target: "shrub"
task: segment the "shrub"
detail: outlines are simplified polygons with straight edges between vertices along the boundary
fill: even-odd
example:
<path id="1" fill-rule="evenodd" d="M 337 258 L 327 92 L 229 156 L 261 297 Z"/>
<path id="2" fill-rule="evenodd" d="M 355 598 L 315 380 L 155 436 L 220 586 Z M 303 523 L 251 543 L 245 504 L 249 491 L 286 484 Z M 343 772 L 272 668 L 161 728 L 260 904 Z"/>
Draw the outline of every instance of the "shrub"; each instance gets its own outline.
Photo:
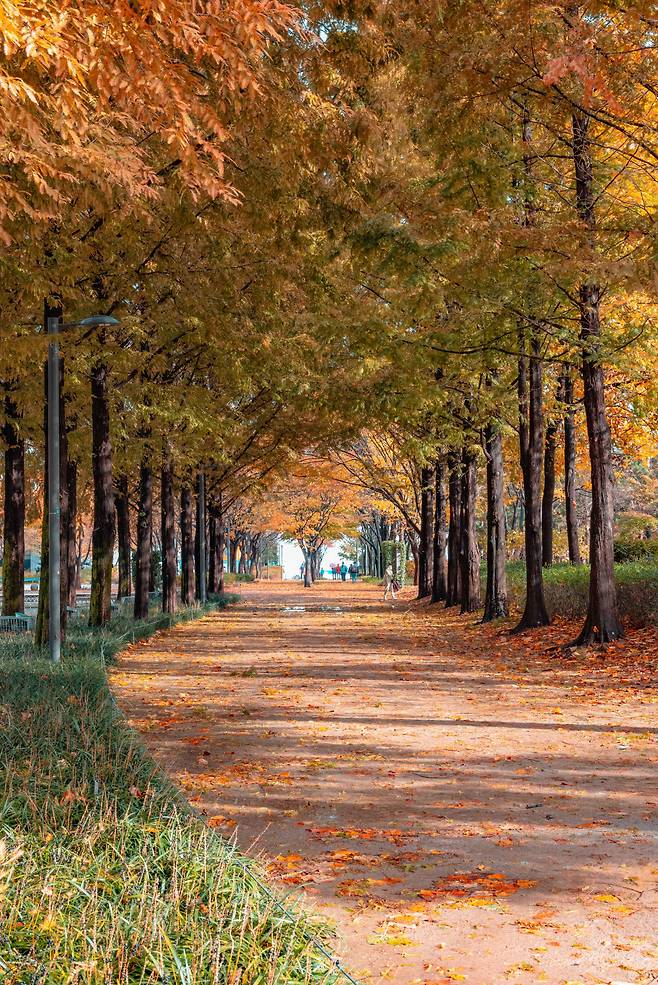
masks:
<path id="1" fill-rule="evenodd" d="M 658 539 L 626 539 L 616 541 L 614 547 L 615 562 L 620 564 L 637 561 L 653 561 L 658 565 Z"/>
<path id="2" fill-rule="evenodd" d="M 619 608 L 623 621 L 630 625 L 640 626 L 658 624 L 658 558 L 656 562 L 642 562 L 619 564 L 615 566 Z M 544 569 L 544 582 L 546 602 L 550 613 L 574 619 L 584 618 L 587 610 L 590 572 L 587 565 L 558 564 Z M 525 566 L 523 562 L 512 562 L 507 566 L 509 598 L 517 608 L 522 608 L 525 598 Z"/>

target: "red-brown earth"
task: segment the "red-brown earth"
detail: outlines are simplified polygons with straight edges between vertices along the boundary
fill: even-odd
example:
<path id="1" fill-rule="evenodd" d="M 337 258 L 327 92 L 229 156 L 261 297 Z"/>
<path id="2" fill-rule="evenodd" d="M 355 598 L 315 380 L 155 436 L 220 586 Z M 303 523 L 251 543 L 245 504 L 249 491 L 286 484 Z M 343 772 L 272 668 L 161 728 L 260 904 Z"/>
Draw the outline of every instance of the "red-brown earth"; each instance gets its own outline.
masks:
<path id="1" fill-rule="evenodd" d="M 131 647 L 120 659 L 111 681 L 119 703 L 156 758 L 212 826 L 264 861 L 279 889 L 292 891 L 336 926 L 336 951 L 355 977 L 365 983 L 500 985 L 509 982 L 561 985 L 658 981 L 658 728 L 656 723 L 658 652 L 655 631 L 639 631 L 608 649 L 561 650 L 575 629 L 565 624 L 513 638 L 502 625 L 480 627 L 474 618 L 412 602 L 409 589 L 397 603 L 383 603 L 377 586 L 326 583 L 307 591 L 298 583 L 244 586 L 240 605 Z"/>

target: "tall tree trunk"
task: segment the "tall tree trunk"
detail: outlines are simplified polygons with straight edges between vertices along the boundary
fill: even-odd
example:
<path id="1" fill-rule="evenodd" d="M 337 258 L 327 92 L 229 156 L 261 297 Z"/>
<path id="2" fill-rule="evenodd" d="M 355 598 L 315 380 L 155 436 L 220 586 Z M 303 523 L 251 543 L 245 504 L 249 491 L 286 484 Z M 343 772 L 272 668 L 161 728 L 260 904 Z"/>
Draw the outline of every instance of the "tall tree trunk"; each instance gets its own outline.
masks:
<path id="1" fill-rule="evenodd" d="M 208 567 L 207 588 L 208 594 L 216 594 L 218 590 L 219 572 L 217 555 L 218 553 L 218 530 L 217 511 L 214 503 L 210 503 L 208 507 L 208 540 L 209 544 L 208 557 Z"/>
<path id="2" fill-rule="evenodd" d="M 433 534 L 433 557 L 432 602 L 445 601 L 447 593 L 447 568 L 446 551 L 448 538 L 446 524 L 445 466 L 443 462 L 437 461 L 435 468 L 435 512 Z"/>
<path id="3" fill-rule="evenodd" d="M 153 519 L 152 515 L 153 497 L 153 487 L 152 470 L 145 457 L 140 467 L 139 499 L 137 520 L 136 541 L 136 562 L 134 608 L 134 617 L 138 620 L 147 619 L 149 610 L 149 592 L 151 568 L 152 534 Z"/>
<path id="4" fill-rule="evenodd" d="M 418 546 L 418 599 L 432 596 L 434 549 L 435 477 L 435 469 L 428 467 L 422 467 L 421 472 L 421 528 Z"/>
<path id="5" fill-rule="evenodd" d="M 525 516 L 526 601 L 523 615 L 515 631 L 546 625 L 550 622 L 544 598 L 542 563 L 541 476 L 543 445 L 543 419 L 542 366 L 538 340 L 533 332 L 530 358 L 526 357 L 524 333 L 520 331 L 520 352 L 518 374 L 520 458 L 523 477 Z"/>
<path id="6" fill-rule="evenodd" d="M 92 414 L 92 463 L 94 494 L 94 509 L 92 543 L 92 581 L 89 622 L 91 626 L 102 626 L 109 622 L 111 615 L 111 592 L 115 526 L 114 493 L 112 475 L 112 452 L 110 436 L 110 416 L 107 366 L 100 358 L 91 368 Z"/>
<path id="7" fill-rule="evenodd" d="M 176 612 L 177 594 L 177 564 L 175 530 L 174 476 L 172 460 L 168 457 L 162 465 L 161 474 L 161 534 L 162 556 L 162 611 L 167 614 Z"/>
<path id="8" fill-rule="evenodd" d="M 304 570 L 303 579 L 305 588 L 309 588 L 312 587 L 311 560 L 311 551 L 305 547 L 302 547 L 304 562 Z"/>
<path id="9" fill-rule="evenodd" d="M 132 593 L 131 548 L 129 493 L 128 478 L 123 474 L 118 477 L 115 499 L 116 503 L 118 550 L 118 598 L 128 598 Z"/>
<path id="10" fill-rule="evenodd" d="M 542 500 L 542 563 L 545 568 L 553 565 L 553 518 L 555 491 L 555 466 L 557 433 L 558 427 L 557 422 L 551 421 L 546 428 L 544 459 L 544 482 Z"/>
<path id="11" fill-rule="evenodd" d="M 190 606 L 194 604 L 195 592 L 195 581 L 194 542 L 193 527 L 193 505 L 192 492 L 189 485 L 184 485 L 181 489 L 180 499 L 181 505 L 180 527 L 181 531 L 181 598 L 183 606 Z"/>
<path id="12" fill-rule="evenodd" d="M 460 536 L 461 613 L 475 612 L 480 606 L 480 557 L 476 531 L 477 460 L 474 454 L 464 448 L 463 457 L 461 506 Z"/>
<path id="13" fill-rule="evenodd" d="M 624 636 L 618 613 L 614 568 L 614 539 L 613 535 L 614 509 L 611 437 L 606 415 L 604 375 L 600 357 L 600 313 L 601 289 L 597 283 L 582 283 L 579 288 L 580 323 L 582 348 L 582 373 L 591 470 L 592 504 L 590 523 L 590 562 L 591 568 L 588 609 L 584 625 L 577 642 L 581 644 L 595 640 L 604 643 Z M 594 236 L 596 225 L 593 180 L 593 165 L 589 132 L 590 116 L 577 109 L 572 115 L 574 165 L 576 181 L 576 198 L 579 217 L 590 231 L 592 250 L 596 246 Z"/>
<path id="14" fill-rule="evenodd" d="M 19 431 L 20 416 L 15 402 L 8 394 L 5 398 L 5 422 L 3 428 L 3 436 L 5 445 L 4 460 L 5 468 L 3 542 L 4 547 L 2 577 L 3 596 L 2 615 L 13 615 L 18 612 L 24 612 L 24 592 L 25 468 L 25 445 Z"/>
<path id="15" fill-rule="evenodd" d="M 541 475 L 543 448 L 543 405 L 541 352 L 536 330 L 532 328 L 529 359 L 524 329 L 519 326 L 518 386 L 520 461 L 523 477 L 525 522 L 526 601 L 522 617 L 515 631 L 548 624 L 550 620 L 546 608 L 544 596 L 542 563 L 541 494 Z M 534 226 L 536 221 L 536 208 L 535 199 L 536 181 L 533 173 L 535 156 L 532 146 L 532 125 L 528 107 L 524 103 L 522 117 L 523 166 L 524 193 L 523 206 L 523 223 L 528 227 Z"/>
<path id="16" fill-rule="evenodd" d="M 504 495 L 504 471 L 501 433 L 495 424 L 488 424 L 485 433 L 485 447 L 487 459 L 487 540 L 486 585 L 483 623 L 507 616 L 509 612 L 506 575 L 506 541 Z"/>
<path id="17" fill-rule="evenodd" d="M 44 646 L 49 640 L 49 557 L 50 553 L 48 516 L 49 512 L 49 492 L 48 473 L 49 461 L 48 438 L 48 366 L 47 361 L 44 367 L 44 419 L 43 423 L 45 448 L 44 461 L 44 505 L 41 538 L 41 566 L 35 640 L 37 646 Z M 68 558 L 66 533 L 68 528 L 68 489 L 66 481 L 67 469 L 67 439 L 63 389 L 64 373 L 64 363 L 61 357 L 58 364 L 60 401 L 59 409 L 60 425 L 59 441 L 60 449 L 60 528 L 63 534 L 60 538 L 60 634 L 63 641 L 66 635 L 68 592 Z M 61 309 L 51 308 L 46 303 L 43 324 L 47 324 L 48 317 L 61 317 Z"/>
<path id="18" fill-rule="evenodd" d="M 201 519 L 202 513 L 199 495 L 199 487 L 198 480 L 195 484 L 195 516 L 196 520 L 195 524 L 194 545 L 195 585 L 195 597 L 197 601 L 201 601 L 202 596 L 201 587 L 201 554 L 200 547 L 201 525 Z"/>
<path id="19" fill-rule="evenodd" d="M 246 563 L 245 536 L 240 536 L 239 546 L 240 550 L 240 556 L 238 568 L 238 573 L 242 575 L 247 573 Z"/>
<path id="20" fill-rule="evenodd" d="M 68 565 L 69 555 L 70 512 L 68 476 L 68 433 L 66 425 L 66 409 L 64 387 L 64 360 L 62 356 L 59 361 L 59 385 L 60 403 L 59 410 L 60 432 L 60 465 L 59 474 L 60 496 L 60 606 L 61 640 L 65 639 L 68 617 L 69 583 L 68 579 L 69 569 Z"/>
<path id="21" fill-rule="evenodd" d="M 68 515 L 67 550 L 67 588 L 68 594 L 67 601 L 68 607 L 75 608 L 77 603 L 77 593 L 79 585 L 78 550 L 78 524 L 77 520 L 78 504 L 77 484 L 78 480 L 78 465 L 77 461 L 69 459 L 67 465 Z"/>
<path id="22" fill-rule="evenodd" d="M 195 486 L 196 496 L 196 529 L 194 537 L 194 556 L 196 597 L 200 603 L 207 595 L 208 585 L 208 554 L 207 519 L 208 515 L 205 476 L 203 472 L 198 472 Z M 204 568 L 204 572 L 201 571 L 201 546 L 203 542 Z M 203 583 L 204 576 L 207 581 Z M 203 496 L 200 494 L 203 489 Z"/>
<path id="23" fill-rule="evenodd" d="M 449 461 L 449 521 L 448 544 L 447 585 L 446 607 L 451 607 L 459 604 L 461 600 L 460 550 L 461 540 L 461 500 L 462 494 L 461 463 L 457 455 L 451 455 Z"/>
<path id="24" fill-rule="evenodd" d="M 576 430 L 574 408 L 574 393 L 573 380 L 569 368 L 565 367 L 561 383 L 561 397 L 564 408 L 563 426 L 564 430 L 564 487 L 567 533 L 570 564 L 581 564 L 576 498 Z"/>
<path id="25" fill-rule="evenodd" d="M 49 579 L 48 575 L 49 565 L 49 526 L 48 519 L 49 487 L 48 476 L 49 472 L 48 429 L 48 365 L 46 360 L 43 369 L 44 399 L 43 414 L 44 456 L 43 479 L 43 506 L 41 531 L 39 594 L 35 631 L 35 645 L 40 648 L 47 644 L 49 636 Z M 46 303 L 44 318 L 44 325 L 48 324 L 47 319 L 51 312 Z"/>
<path id="26" fill-rule="evenodd" d="M 218 566 L 218 592 L 223 593 L 225 589 L 224 555 L 226 543 L 226 532 L 223 502 L 223 492 L 218 493 L 218 542 L 217 546 Z"/>
<path id="27" fill-rule="evenodd" d="M 319 577 L 319 560 L 317 547 L 311 551 L 310 556 L 310 560 L 311 578 L 313 582 L 317 581 Z"/>

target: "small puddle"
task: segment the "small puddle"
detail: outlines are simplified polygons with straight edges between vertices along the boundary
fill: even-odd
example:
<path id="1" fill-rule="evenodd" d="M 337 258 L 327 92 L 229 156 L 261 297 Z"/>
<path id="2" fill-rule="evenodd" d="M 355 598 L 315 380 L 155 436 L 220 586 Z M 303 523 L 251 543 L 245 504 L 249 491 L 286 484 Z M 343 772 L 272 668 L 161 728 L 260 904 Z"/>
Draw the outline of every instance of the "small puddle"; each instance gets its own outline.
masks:
<path id="1" fill-rule="evenodd" d="M 310 611 L 335 612 L 343 615 L 345 610 L 338 606 L 321 605 L 311 607 Z M 289 606 L 287 607 L 283 607 L 282 612 L 287 614 L 305 612 L 310 610 L 305 606 Z"/>

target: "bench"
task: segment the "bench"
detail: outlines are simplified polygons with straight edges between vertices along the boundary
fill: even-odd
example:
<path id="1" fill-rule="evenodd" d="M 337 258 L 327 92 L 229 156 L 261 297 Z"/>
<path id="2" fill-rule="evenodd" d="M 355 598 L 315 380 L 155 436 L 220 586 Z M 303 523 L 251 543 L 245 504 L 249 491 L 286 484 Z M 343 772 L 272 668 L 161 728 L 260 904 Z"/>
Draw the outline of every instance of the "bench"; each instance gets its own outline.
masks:
<path id="1" fill-rule="evenodd" d="M 33 627 L 33 622 L 31 618 L 22 613 L 17 613 L 10 616 L 0 616 L 0 632 L 9 633 L 28 633 Z"/>

